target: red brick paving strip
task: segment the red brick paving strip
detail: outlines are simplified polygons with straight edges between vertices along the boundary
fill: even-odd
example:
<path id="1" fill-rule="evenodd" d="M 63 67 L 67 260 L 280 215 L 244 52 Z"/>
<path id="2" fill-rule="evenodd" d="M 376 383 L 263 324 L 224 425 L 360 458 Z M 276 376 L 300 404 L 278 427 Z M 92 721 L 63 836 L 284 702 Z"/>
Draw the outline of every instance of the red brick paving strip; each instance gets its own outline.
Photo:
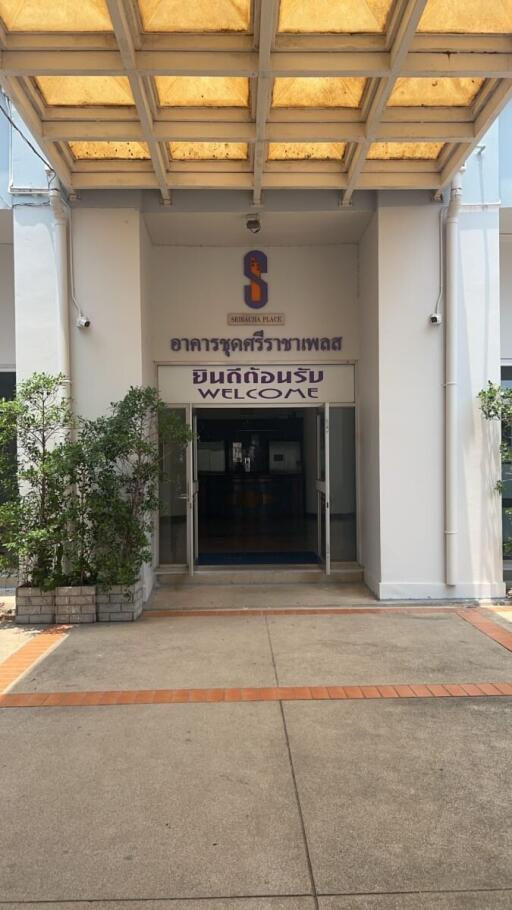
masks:
<path id="1" fill-rule="evenodd" d="M 296 701 L 385 699 L 398 698 L 407 699 L 449 697 L 500 697 L 512 695 L 512 683 L 497 683 L 431 684 L 362 686 L 262 687 L 199 689 L 179 689 L 115 691 L 21 693 L 0 695 L 0 707 L 105 707 L 117 705 L 188 704 L 194 703 Z"/>
<path id="2" fill-rule="evenodd" d="M 12 654 L 0 664 L 0 693 L 5 693 L 17 680 L 43 657 L 52 650 L 65 638 L 69 628 L 65 626 L 54 626 L 38 634 Z"/>
<path id="3" fill-rule="evenodd" d="M 496 623 L 480 609 L 471 609 L 469 610 L 459 610 L 457 615 L 472 625 L 484 634 L 510 651 L 512 651 L 512 631 L 509 631 Z"/>

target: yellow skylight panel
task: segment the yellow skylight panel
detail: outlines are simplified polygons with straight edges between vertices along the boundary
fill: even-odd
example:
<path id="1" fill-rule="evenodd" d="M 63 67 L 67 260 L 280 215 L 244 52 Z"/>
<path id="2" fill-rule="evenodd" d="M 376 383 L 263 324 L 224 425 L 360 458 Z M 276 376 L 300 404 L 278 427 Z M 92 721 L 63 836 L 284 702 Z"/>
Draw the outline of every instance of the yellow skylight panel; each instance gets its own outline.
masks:
<path id="1" fill-rule="evenodd" d="M 127 160 L 132 159 L 145 160 L 150 158 L 149 150 L 145 143 L 135 142 L 85 141 L 78 141 L 74 142 L 70 142 L 69 146 L 75 159 L 80 160 L 93 159 L 97 160 L 120 159 Z"/>
<path id="2" fill-rule="evenodd" d="M 247 143 L 224 142 L 171 142 L 169 146 L 172 159 L 181 161 L 216 160 L 248 160 L 248 147 Z"/>
<path id="3" fill-rule="evenodd" d="M 276 161 L 281 160 L 341 160 L 344 154 L 346 145 L 345 143 L 304 143 L 300 142 L 298 143 L 269 143 L 268 154 L 268 159 Z"/>
<path id="4" fill-rule="evenodd" d="M 512 32 L 512 0 L 428 0 L 427 4 L 420 20 L 418 31 L 422 32 L 439 33 L 465 33 L 504 34 Z"/>
<path id="5" fill-rule="evenodd" d="M 124 76 L 40 76 L 35 78 L 46 104 L 53 106 L 119 105 L 124 106 L 134 105 L 134 101 L 131 91 L 128 78 Z"/>
<path id="6" fill-rule="evenodd" d="M 443 147 L 444 143 L 414 142 L 377 142 L 371 145 L 368 154 L 368 159 L 391 160 L 436 160 Z"/>
<path id="7" fill-rule="evenodd" d="M 250 20 L 250 0 L 200 0 L 153 0 L 138 0 L 144 29 L 149 32 L 243 32 L 249 30 Z"/>
<path id="8" fill-rule="evenodd" d="M 25 32 L 29 31 L 46 32 L 97 32 L 112 31 L 113 27 L 109 14 L 106 0 L 46 0 L 0 0 L 0 17 L 9 31 Z"/>
<path id="9" fill-rule="evenodd" d="M 290 107 L 359 108 L 366 83 L 366 78 L 351 77 L 277 77 L 274 81 L 272 101 L 272 106 L 276 108 Z"/>
<path id="10" fill-rule="evenodd" d="M 394 0 L 281 0 L 279 14 L 278 31 L 282 33 L 381 33 L 385 31 L 388 15 Z"/>
<path id="11" fill-rule="evenodd" d="M 174 77 L 162 76 L 156 76 L 155 79 L 160 106 L 247 107 L 249 99 L 249 81 L 247 77 L 213 77 L 205 76 L 201 77 L 179 76 Z"/>
<path id="12" fill-rule="evenodd" d="M 400 106 L 410 107 L 423 106 L 469 106 L 475 98 L 483 84 L 484 79 L 466 77 L 462 78 L 454 77 L 405 77 L 397 79 L 388 104 L 393 107 Z"/>

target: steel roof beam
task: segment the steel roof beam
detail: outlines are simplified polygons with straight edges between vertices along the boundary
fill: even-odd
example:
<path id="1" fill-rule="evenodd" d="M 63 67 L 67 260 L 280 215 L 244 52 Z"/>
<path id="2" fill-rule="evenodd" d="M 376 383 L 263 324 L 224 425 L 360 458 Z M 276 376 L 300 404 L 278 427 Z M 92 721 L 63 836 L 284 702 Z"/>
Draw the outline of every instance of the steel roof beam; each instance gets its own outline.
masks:
<path id="1" fill-rule="evenodd" d="M 258 133 L 256 123 L 200 119 L 181 121 L 158 121 L 153 123 L 153 136 L 159 142 L 179 141 L 196 142 L 242 142 L 253 143 L 265 141 L 278 142 L 351 142 L 360 143 L 366 140 L 365 124 L 358 122 L 267 122 L 265 132 Z M 134 120 L 120 121 L 102 121 L 63 120 L 43 122 L 42 137 L 51 141 L 145 141 L 145 135 L 140 123 Z M 447 121 L 435 122 L 420 122 L 419 121 L 381 122 L 376 129 L 375 140 L 390 142 L 454 142 L 471 143 L 475 137 L 474 125 L 468 122 Z"/>
<path id="2" fill-rule="evenodd" d="M 167 183 L 166 166 L 166 156 L 154 135 L 153 126 L 153 118 L 147 89 L 136 67 L 136 49 L 133 28 L 128 17 L 126 3 L 121 0 L 107 0 L 108 6 L 125 72 L 128 77 L 140 122 L 142 133 L 149 150 L 158 184 L 164 203 L 170 204 L 171 198 Z"/>
<path id="3" fill-rule="evenodd" d="M 366 141 L 355 147 L 349 168 L 347 185 L 341 201 L 343 206 L 349 205 L 354 191 L 359 182 L 370 146 L 378 133 L 379 125 L 396 80 L 399 75 L 406 60 L 422 14 L 428 0 L 410 0 L 405 6 L 399 23 L 397 27 L 390 53 L 391 66 L 389 74 L 378 80 L 367 114 L 366 123 Z"/>

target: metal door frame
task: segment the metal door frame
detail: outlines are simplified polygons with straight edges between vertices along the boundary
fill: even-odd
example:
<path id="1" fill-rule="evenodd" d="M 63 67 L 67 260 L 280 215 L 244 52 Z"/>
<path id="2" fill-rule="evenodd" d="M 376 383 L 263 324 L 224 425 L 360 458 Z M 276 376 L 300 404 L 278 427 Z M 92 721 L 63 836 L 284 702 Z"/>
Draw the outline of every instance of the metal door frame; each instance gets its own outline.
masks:
<path id="1" fill-rule="evenodd" d="M 322 563 L 326 575 L 331 575 L 330 504 L 330 448 L 329 425 L 329 403 L 325 403 L 322 408 L 317 408 L 317 439 L 316 454 L 317 462 L 316 466 L 317 516 L 317 554 Z M 325 554 L 322 545 L 322 517 L 325 525 Z M 322 481 L 322 462 L 324 469 L 324 478 Z M 322 459 L 322 441 L 324 450 Z M 322 418 L 323 420 L 323 433 L 322 430 Z"/>
<path id="2" fill-rule="evenodd" d="M 189 403 L 186 407 L 186 422 L 193 435 L 191 440 L 187 443 L 186 462 L 187 492 L 186 497 L 187 502 L 186 531 L 187 546 L 186 550 L 187 568 L 189 576 L 194 576 L 198 550 L 198 490 L 197 467 L 197 417 L 194 413 L 194 407 Z"/>

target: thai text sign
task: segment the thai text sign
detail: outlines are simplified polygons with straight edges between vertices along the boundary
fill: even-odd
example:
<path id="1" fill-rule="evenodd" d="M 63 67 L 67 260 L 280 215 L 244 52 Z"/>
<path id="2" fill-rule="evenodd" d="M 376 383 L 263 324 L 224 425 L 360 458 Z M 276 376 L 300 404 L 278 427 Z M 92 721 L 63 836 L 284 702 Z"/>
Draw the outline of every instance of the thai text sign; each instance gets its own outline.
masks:
<path id="1" fill-rule="evenodd" d="M 305 353 L 320 353 L 341 352 L 343 340 L 342 336 L 328 337 L 274 337 L 266 336 L 264 330 L 259 330 L 244 338 L 219 337 L 207 338 L 203 337 L 183 338 L 176 337 L 170 339 L 170 349 L 174 353 L 218 354 L 228 358 L 239 353 L 259 354 L 284 352 Z"/>
<path id="2" fill-rule="evenodd" d="M 278 404 L 295 405 L 331 402 L 352 404 L 355 398 L 354 367 L 348 364 L 292 365 L 265 365 L 263 366 L 211 366 L 199 367 L 184 365 L 168 365 L 159 367 L 159 390 L 164 402 L 171 404 L 216 404 L 224 406 L 231 404 L 260 405 Z"/>

